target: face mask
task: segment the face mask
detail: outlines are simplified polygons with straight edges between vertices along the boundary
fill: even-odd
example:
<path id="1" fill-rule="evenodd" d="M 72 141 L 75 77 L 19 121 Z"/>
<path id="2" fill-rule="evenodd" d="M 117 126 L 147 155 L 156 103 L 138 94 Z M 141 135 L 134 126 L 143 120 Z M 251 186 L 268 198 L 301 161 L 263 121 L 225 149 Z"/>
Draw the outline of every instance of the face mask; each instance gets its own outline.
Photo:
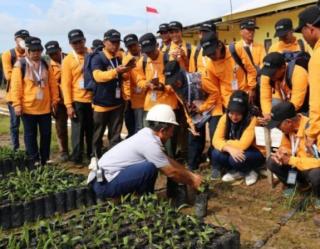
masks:
<path id="1" fill-rule="evenodd" d="M 20 40 L 19 42 L 19 46 L 23 49 L 27 48 L 26 47 L 25 41 L 24 40 Z"/>

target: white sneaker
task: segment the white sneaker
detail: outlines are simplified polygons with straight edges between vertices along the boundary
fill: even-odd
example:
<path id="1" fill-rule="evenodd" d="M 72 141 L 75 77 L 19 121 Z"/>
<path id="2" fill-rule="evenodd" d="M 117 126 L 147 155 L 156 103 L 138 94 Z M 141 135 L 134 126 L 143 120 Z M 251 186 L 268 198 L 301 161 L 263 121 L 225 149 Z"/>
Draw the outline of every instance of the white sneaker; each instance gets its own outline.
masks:
<path id="1" fill-rule="evenodd" d="M 241 179 L 242 177 L 243 179 L 243 175 L 240 172 L 236 171 L 231 171 L 233 172 L 229 172 L 222 177 L 222 181 L 225 182 L 230 182 Z"/>
<path id="2" fill-rule="evenodd" d="M 253 185 L 258 179 L 258 174 L 254 171 L 253 170 L 249 172 L 245 177 L 245 182 L 247 186 Z"/>
<path id="3" fill-rule="evenodd" d="M 90 170 L 96 170 L 97 168 L 97 163 L 98 161 L 96 157 L 92 157 L 90 163 L 88 167 Z"/>

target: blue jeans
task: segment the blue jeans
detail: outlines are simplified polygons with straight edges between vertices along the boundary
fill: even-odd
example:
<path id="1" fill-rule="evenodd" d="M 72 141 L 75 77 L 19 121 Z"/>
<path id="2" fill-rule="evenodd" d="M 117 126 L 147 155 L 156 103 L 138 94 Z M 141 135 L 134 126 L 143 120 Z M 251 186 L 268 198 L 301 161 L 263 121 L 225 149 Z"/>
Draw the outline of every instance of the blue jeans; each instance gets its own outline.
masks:
<path id="1" fill-rule="evenodd" d="M 12 105 L 13 104 L 8 103 L 8 108 L 10 115 L 10 130 L 11 140 L 13 148 L 13 150 L 18 150 L 19 148 L 19 133 L 20 121 L 20 117 L 17 117 L 15 113 L 14 108 Z"/>
<path id="2" fill-rule="evenodd" d="M 135 133 L 136 133 L 144 127 L 144 112 L 143 108 L 139 108 L 137 109 L 133 109 L 134 114 L 135 128 Z"/>
<path id="3" fill-rule="evenodd" d="M 117 197 L 131 193 L 143 194 L 146 193 L 154 193 L 154 187 L 155 183 L 158 173 L 158 169 L 152 163 L 148 162 L 142 162 L 144 163 L 135 164 L 128 167 L 122 170 L 112 181 L 108 182 L 106 180 L 100 183 L 95 180 L 93 183 L 93 188 L 98 198 L 104 199 L 105 198 L 112 198 Z"/>
<path id="4" fill-rule="evenodd" d="M 219 151 L 215 149 L 212 152 L 212 168 L 215 169 L 215 168 L 219 170 L 222 168 L 228 171 L 233 170 L 238 171 L 243 173 L 247 173 L 250 171 L 258 168 L 264 163 L 265 159 L 263 155 L 260 151 L 253 147 L 251 147 L 244 152 L 245 156 L 245 160 L 242 162 L 236 162 L 228 153 Z"/>
<path id="5" fill-rule="evenodd" d="M 22 119 L 24 127 L 24 140 L 26 148 L 26 152 L 28 156 L 33 162 L 40 161 L 43 166 L 49 159 L 50 154 L 51 132 L 51 114 L 36 115 L 22 114 Z M 37 142 L 37 137 L 38 127 L 40 132 L 40 151 Z"/>

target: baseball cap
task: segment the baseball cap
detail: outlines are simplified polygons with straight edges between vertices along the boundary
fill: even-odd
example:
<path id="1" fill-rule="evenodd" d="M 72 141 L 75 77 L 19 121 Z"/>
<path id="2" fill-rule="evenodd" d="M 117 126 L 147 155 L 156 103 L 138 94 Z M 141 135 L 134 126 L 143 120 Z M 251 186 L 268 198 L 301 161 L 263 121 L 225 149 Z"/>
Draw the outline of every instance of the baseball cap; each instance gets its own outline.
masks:
<path id="1" fill-rule="evenodd" d="M 139 43 L 141 47 L 141 51 L 142 53 L 146 53 L 151 52 L 155 50 L 157 45 L 156 37 L 151 33 L 147 33 L 140 37 L 139 42 Z"/>
<path id="2" fill-rule="evenodd" d="M 275 37 L 281 37 L 285 36 L 288 32 L 293 31 L 293 27 L 292 20 L 288 18 L 283 18 L 285 19 L 280 19 L 280 20 L 276 22 L 275 27 L 276 32 L 274 36 Z"/>
<path id="3" fill-rule="evenodd" d="M 15 39 L 16 38 L 20 38 L 24 39 L 30 36 L 29 32 L 26 30 L 23 29 L 18 31 L 14 34 Z"/>
<path id="4" fill-rule="evenodd" d="M 52 54 L 57 52 L 61 50 L 61 49 L 58 42 L 56 41 L 50 41 L 45 44 L 46 53 L 48 54 Z"/>
<path id="5" fill-rule="evenodd" d="M 165 23 L 159 25 L 159 31 L 158 29 L 157 33 L 165 32 L 168 32 L 169 28 L 169 24 Z"/>
<path id="6" fill-rule="evenodd" d="M 108 40 L 112 42 L 119 42 L 121 39 L 121 35 L 119 31 L 118 33 L 118 31 L 114 29 L 111 29 L 107 31 L 104 34 L 104 40 Z"/>
<path id="7" fill-rule="evenodd" d="M 70 43 L 72 43 L 80 41 L 85 39 L 83 32 L 79 29 L 74 29 L 72 30 L 68 33 L 69 44 Z"/>
<path id="8" fill-rule="evenodd" d="M 287 119 L 290 119 L 296 116 L 296 113 L 294 105 L 290 102 L 285 101 L 287 102 L 282 102 L 272 107 L 271 114 L 271 119 L 267 125 L 267 128 L 271 129 L 274 128 L 279 127 L 281 123 L 282 122 Z"/>
<path id="9" fill-rule="evenodd" d="M 28 37 L 27 37 L 25 41 L 26 45 L 26 47 L 30 50 L 43 50 L 43 45 L 42 47 L 41 40 L 39 38 L 30 36 Z"/>
<path id="10" fill-rule="evenodd" d="M 166 65 L 164 71 L 165 79 L 165 83 L 171 85 L 175 84 L 178 78 L 179 78 L 180 72 L 181 71 L 180 68 L 179 63 L 175 60 L 171 61 L 169 61 Z"/>
<path id="11" fill-rule="evenodd" d="M 255 21 L 251 19 L 247 19 L 240 22 L 240 29 L 259 29 L 259 27 L 257 27 Z"/>
<path id="12" fill-rule="evenodd" d="M 245 113 L 248 111 L 249 99 L 248 94 L 245 92 L 241 90 L 237 90 L 233 92 L 229 100 L 228 107 L 228 111 L 232 111 L 241 113 Z"/>
<path id="13" fill-rule="evenodd" d="M 203 55 L 206 56 L 213 54 L 214 54 L 218 46 L 219 42 L 219 41 L 217 38 L 215 33 L 213 32 L 209 32 L 204 34 L 200 42 L 201 46 L 203 49 Z"/>
<path id="14" fill-rule="evenodd" d="M 168 26 L 169 26 L 169 30 L 182 30 L 183 28 L 183 26 L 180 22 L 176 21 L 171 21 L 173 22 L 170 22 Z"/>
<path id="15" fill-rule="evenodd" d="M 123 40 L 124 40 L 125 46 L 128 47 L 131 45 L 136 44 L 138 44 L 138 39 L 137 35 L 133 34 L 129 34 L 125 36 Z"/>
<path id="16" fill-rule="evenodd" d="M 313 6 L 308 8 L 307 8 L 300 13 L 298 17 L 299 19 L 299 24 L 297 28 L 295 28 L 295 32 L 297 32 L 301 33 L 302 28 L 307 24 L 318 25 L 320 24 L 320 8 L 317 6 Z"/>
<path id="17" fill-rule="evenodd" d="M 216 25 L 212 22 L 205 22 L 201 24 L 199 30 L 199 31 L 210 32 L 215 32 L 216 34 Z"/>
<path id="18" fill-rule="evenodd" d="M 261 70 L 261 74 L 267 76 L 272 77 L 278 68 L 279 68 L 284 65 L 285 65 L 285 60 L 284 55 L 278 52 L 272 52 L 265 56 L 265 57 L 263 60 L 263 66 Z"/>

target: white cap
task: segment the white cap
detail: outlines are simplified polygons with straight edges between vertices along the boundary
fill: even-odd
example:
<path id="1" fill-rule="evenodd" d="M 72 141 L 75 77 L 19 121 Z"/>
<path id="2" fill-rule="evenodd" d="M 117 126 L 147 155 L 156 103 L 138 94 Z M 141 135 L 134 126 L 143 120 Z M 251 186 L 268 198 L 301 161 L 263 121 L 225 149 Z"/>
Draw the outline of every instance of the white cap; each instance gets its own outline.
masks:
<path id="1" fill-rule="evenodd" d="M 151 108 L 147 114 L 146 119 L 148 121 L 160 122 L 164 123 L 168 123 L 176 125 L 179 125 L 176 120 L 176 118 L 175 114 L 173 110 L 169 105 L 163 104 L 158 104 Z"/>

